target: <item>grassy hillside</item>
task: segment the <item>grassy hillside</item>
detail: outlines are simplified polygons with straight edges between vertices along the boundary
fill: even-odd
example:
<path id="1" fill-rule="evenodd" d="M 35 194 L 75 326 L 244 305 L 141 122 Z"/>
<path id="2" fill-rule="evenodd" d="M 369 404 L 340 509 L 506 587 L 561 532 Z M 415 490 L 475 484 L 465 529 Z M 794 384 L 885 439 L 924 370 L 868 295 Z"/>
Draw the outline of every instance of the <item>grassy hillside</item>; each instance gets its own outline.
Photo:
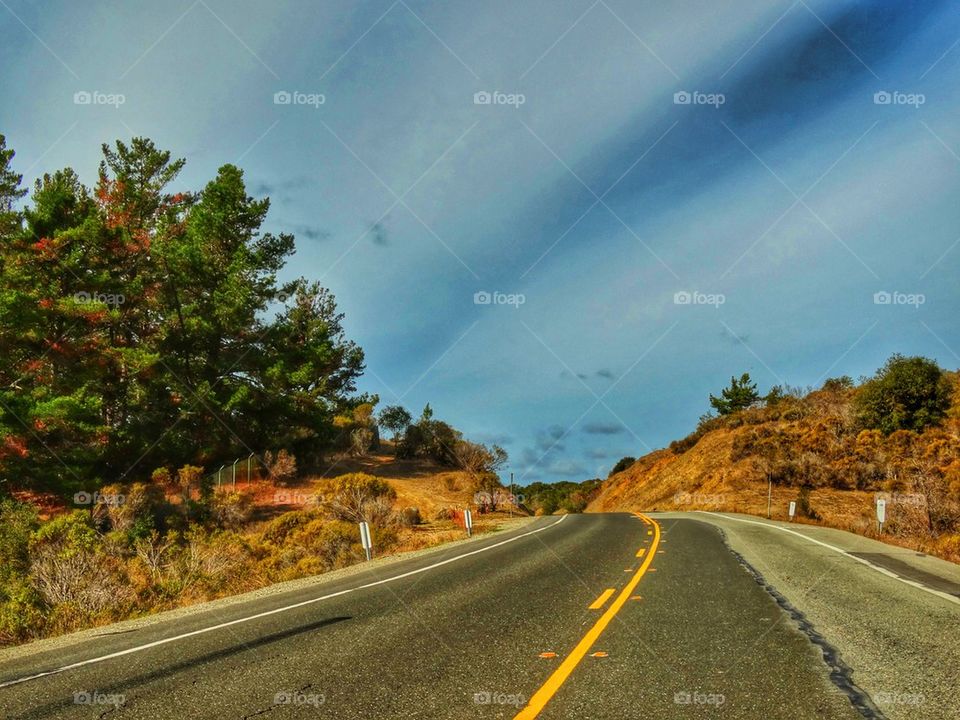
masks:
<path id="1" fill-rule="evenodd" d="M 79 510 L 53 498 L 19 492 L 14 498 L 0 499 L 0 645 L 20 642 L 200 602 L 349 566 L 364 560 L 357 524 L 363 518 L 370 523 L 376 557 L 412 550 L 466 537 L 457 509 L 473 508 L 475 533 L 492 531 L 509 513 L 523 514 L 520 509 L 502 505 L 494 512 L 480 513 L 475 496 L 479 488 L 490 488 L 489 480 L 472 472 L 454 470 L 426 458 L 401 459 L 380 451 L 360 457 L 346 455 L 327 464 L 322 473 L 281 483 L 264 479 L 222 485 L 207 499 L 155 482 L 101 487 L 103 501 Z"/>
<path id="2" fill-rule="evenodd" d="M 822 389 L 806 392 L 775 393 L 745 409 L 717 417 L 705 417 L 692 435 L 638 459 L 633 465 L 607 479 L 588 510 L 715 510 L 766 515 L 768 480 L 772 485 L 772 518 L 787 519 L 789 501 L 798 501 L 798 522 L 819 523 L 876 537 L 875 498 L 886 497 L 888 519 L 881 539 L 960 562 L 960 407 L 957 373 L 944 373 L 942 379 L 951 399 L 945 412 L 918 430 L 867 427 L 878 378 L 854 387 L 849 381 L 828 381 Z M 895 409 L 883 414 L 884 421 L 897 414 Z"/>

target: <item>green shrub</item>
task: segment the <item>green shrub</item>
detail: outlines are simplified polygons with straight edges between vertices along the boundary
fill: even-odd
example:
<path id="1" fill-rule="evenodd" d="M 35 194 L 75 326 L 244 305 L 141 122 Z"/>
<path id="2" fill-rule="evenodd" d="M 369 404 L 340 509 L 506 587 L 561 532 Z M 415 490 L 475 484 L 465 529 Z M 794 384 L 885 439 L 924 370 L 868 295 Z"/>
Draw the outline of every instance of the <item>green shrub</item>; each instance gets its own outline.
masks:
<path id="1" fill-rule="evenodd" d="M 636 458 L 629 456 L 625 456 L 616 463 L 611 470 L 608 476 L 612 476 L 629 468 L 636 462 Z"/>
<path id="2" fill-rule="evenodd" d="M 855 413 L 862 428 L 877 429 L 888 435 L 898 430 L 910 430 L 918 432 L 929 426 L 940 422 L 950 407 L 951 385 L 941 369 L 934 361 L 921 357 L 906 357 L 898 354 L 891 357 L 875 376 L 861 386 L 854 399 Z"/>

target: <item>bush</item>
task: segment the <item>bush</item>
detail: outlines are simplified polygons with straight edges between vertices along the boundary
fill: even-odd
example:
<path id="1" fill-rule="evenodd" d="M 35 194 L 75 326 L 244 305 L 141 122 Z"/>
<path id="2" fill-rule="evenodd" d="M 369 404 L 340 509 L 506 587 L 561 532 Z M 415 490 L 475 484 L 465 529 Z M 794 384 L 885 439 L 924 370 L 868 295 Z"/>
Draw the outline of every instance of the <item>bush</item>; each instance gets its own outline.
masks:
<path id="1" fill-rule="evenodd" d="M 796 510 L 798 515 L 814 520 L 819 520 L 820 516 L 812 507 L 810 503 L 810 488 L 807 486 L 802 486 L 798 493 Z"/>
<path id="2" fill-rule="evenodd" d="M 396 492 L 385 480 L 363 473 L 349 473 L 333 479 L 318 493 L 318 500 L 321 506 L 336 519 L 355 523 L 366 521 L 372 525 L 384 525 L 388 521 L 392 508 L 392 502 L 396 497 Z"/>
<path id="3" fill-rule="evenodd" d="M 34 586 L 49 606 L 68 605 L 62 612 L 71 620 L 60 624 L 68 628 L 84 617 L 96 616 L 122 605 L 132 598 L 129 589 L 120 579 L 115 563 L 103 551 L 102 538 L 97 532 L 89 515 L 81 509 L 53 520 L 40 527 L 32 536 L 30 546 L 31 565 L 30 576 Z"/>
<path id="4" fill-rule="evenodd" d="M 249 520 L 253 512 L 253 498 L 251 494 L 246 492 L 224 492 L 215 494 L 212 500 L 210 509 L 212 518 L 219 527 L 227 529 L 239 529 Z"/>
<path id="5" fill-rule="evenodd" d="M 118 484 L 101 487 L 101 494 L 114 497 L 115 501 L 98 503 L 92 507 L 95 521 L 125 535 L 131 544 L 136 540 L 148 536 L 153 529 L 165 530 L 168 518 L 174 513 L 174 508 L 167 501 L 162 487 L 153 484 L 135 483 L 127 487 Z"/>
<path id="6" fill-rule="evenodd" d="M 285 449 L 281 449 L 275 454 L 267 451 L 264 459 L 269 479 L 279 485 L 283 486 L 296 479 L 297 473 L 297 468 L 296 457 Z"/>
<path id="7" fill-rule="evenodd" d="M 616 463 L 611 470 L 608 477 L 623 471 L 629 468 L 636 462 L 636 458 L 629 456 L 625 456 Z"/>
<path id="8" fill-rule="evenodd" d="M 33 506 L 10 499 L 2 499 L 0 503 L 0 591 L 8 583 L 24 576 L 29 566 L 29 546 L 31 534 L 37 529 L 38 523 L 37 511 Z"/>
<path id="9" fill-rule="evenodd" d="M 203 468 L 187 464 L 179 469 L 177 475 L 178 483 L 185 499 L 190 499 L 192 492 L 196 487 L 202 499 L 209 497 L 212 493 L 213 487 L 212 478 L 208 478 L 204 479 Z"/>
<path id="10" fill-rule="evenodd" d="M 859 388 L 855 398 L 855 412 L 862 428 L 877 429 L 888 435 L 898 430 L 911 430 L 917 432 L 942 420 L 950 406 L 951 386 L 943 372 L 934 361 L 921 357 L 905 357 L 899 354 L 891 357 L 875 376 Z"/>
<path id="11" fill-rule="evenodd" d="M 406 527 L 412 527 L 423 523 L 419 509 L 415 507 L 409 507 L 403 509 L 399 514 L 398 519 L 401 526 Z"/>

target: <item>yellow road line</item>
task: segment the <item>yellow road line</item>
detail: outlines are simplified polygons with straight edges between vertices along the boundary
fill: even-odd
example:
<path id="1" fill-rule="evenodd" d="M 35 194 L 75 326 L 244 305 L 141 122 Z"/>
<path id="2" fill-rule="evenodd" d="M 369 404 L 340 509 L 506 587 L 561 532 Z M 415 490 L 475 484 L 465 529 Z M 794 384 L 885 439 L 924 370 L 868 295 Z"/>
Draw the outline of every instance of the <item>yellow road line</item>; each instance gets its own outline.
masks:
<path id="1" fill-rule="evenodd" d="M 631 596 L 653 560 L 660 536 L 660 529 L 657 521 L 651 521 L 654 531 L 651 550 L 635 574 L 607 609 L 553 673 L 531 698 L 527 705 L 515 716 L 513 720 L 531 720 L 539 714 L 573 671 L 597 640 L 608 625 Z"/>
<path id="2" fill-rule="evenodd" d="M 599 597 L 590 605 L 588 609 L 594 610 L 602 608 L 606 602 L 615 592 L 615 588 L 610 588 L 603 591 Z"/>
<path id="3" fill-rule="evenodd" d="M 641 558 L 644 554 L 646 548 L 641 548 L 637 551 L 636 556 L 637 558 Z"/>

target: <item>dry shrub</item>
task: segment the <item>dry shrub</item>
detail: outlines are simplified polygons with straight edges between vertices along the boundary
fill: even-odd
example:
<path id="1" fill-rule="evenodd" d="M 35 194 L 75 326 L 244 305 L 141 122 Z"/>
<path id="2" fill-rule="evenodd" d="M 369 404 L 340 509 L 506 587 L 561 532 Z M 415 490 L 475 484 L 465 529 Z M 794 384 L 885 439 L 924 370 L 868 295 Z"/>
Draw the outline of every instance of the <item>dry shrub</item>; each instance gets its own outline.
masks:
<path id="1" fill-rule="evenodd" d="M 88 515 L 81 510 L 51 521 L 42 527 L 33 535 L 30 546 L 30 580 L 47 605 L 54 606 L 71 606 L 70 616 L 82 617 L 100 616 L 127 604 L 132 600 L 132 593 L 124 581 L 118 561 L 104 553 L 102 540 L 94 528 Z"/>
<path id="2" fill-rule="evenodd" d="M 423 523 L 419 509 L 415 507 L 409 507 L 403 509 L 398 516 L 398 522 L 403 527 L 412 527 Z"/>
<path id="3" fill-rule="evenodd" d="M 215 494 L 210 505 L 211 516 L 219 527 L 229 529 L 238 529 L 247 523 L 252 515 L 254 507 L 254 498 L 250 492 L 223 492 Z"/>
<path id="4" fill-rule="evenodd" d="M 349 473 L 328 481 L 318 493 L 318 501 L 321 507 L 337 520 L 358 523 L 364 520 L 374 526 L 384 526 L 390 521 L 392 513 L 392 504 L 396 497 L 396 492 L 391 485 L 382 479 L 363 473 Z"/>
<path id="5" fill-rule="evenodd" d="M 438 510 L 435 515 L 435 520 L 453 520 L 456 516 L 455 510 L 451 508 L 445 507 Z"/>
<path id="6" fill-rule="evenodd" d="M 269 478 L 276 484 L 283 486 L 295 480 L 297 475 L 297 465 L 295 456 L 284 449 L 280 449 L 275 455 L 268 450 L 265 455 L 264 460 Z"/>

